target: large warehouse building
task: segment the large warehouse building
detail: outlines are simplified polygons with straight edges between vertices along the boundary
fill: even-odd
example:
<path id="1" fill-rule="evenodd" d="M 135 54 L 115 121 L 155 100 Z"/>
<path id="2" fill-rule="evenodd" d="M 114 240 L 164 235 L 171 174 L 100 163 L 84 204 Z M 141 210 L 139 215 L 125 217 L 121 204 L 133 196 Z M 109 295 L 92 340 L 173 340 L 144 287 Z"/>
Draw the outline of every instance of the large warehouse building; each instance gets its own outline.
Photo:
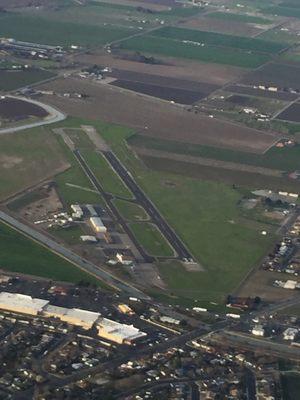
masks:
<path id="1" fill-rule="evenodd" d="M 106 233 L 107 231 L 107 229 L 101 219 L 102 218 L 96 217 L 90 217 L 90 222 L 95 232 L 100 233 Z"/>
<path id="2" fill-rule="evenodd" d="M 143 332 L 131 325 L 122 324 L 105 318 L 101 318 L 97 323 L 98 335 L 104 338 L 119 344 L 132 344 L 146 336 L 146 333 Z"/>
<path id="3" fill-rule="evenodd" d="M 51 305 L 47 305 L 43 310 L 43 315 L 48 317 L 57 318 L 63 321 L 73 325 L 79 326 L 87 330 L 92 328 L 93 325 L 97 320 L 100 316 L 100 314 L 95 312 L 79 309 L 74 308 L 72 309 L 61 307 Z"/>
<path id="4" fill-rule="evenodd" d="M 106 318 L 102 318 L 100 313 L 74 308 L 73 309 L 51 305 L 48 300 L 33 298 L 30 296 L 16 293 L 2 292 L 0 294 L 0 310 L 35 316 L 39 315 L 43 317 L 55 318 L 72 325 L 78 326 L 89 331 L 94 325 L 98 331 L 98 335 L 103 338 L 119 344 L 128 344 L 130 345 L 147 335 L 132 325 L 123 324 Z"/>
<path id="5" fill-rule="evenodd" d="M 0 309 L 8 311 L 13 312 L 32 315 L 36 315 L 44 309 L 42 308 L 49 304 L 50 301 L 36 298 L 33 298 L 30 296 L 16 293 L 2 292 L 0 294 Z"/>

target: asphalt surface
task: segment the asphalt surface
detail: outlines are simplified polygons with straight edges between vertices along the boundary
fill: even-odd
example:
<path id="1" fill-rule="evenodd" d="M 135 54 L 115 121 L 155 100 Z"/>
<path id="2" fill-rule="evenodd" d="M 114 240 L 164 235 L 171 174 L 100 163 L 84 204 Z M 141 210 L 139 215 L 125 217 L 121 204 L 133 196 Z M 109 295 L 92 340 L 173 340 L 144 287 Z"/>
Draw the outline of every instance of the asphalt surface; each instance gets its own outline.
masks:
<path id="1" fill-rule="evenodd" d="M 18 126 L 7 128 L 0 129 L 0 135 L 3 134 L 7 134 L 11 133 L 41 126 L 59 122 L 65 119 L 66 115 L 61 112 L 53 107 L 40 102 L 35 100 L 24 98 L 26 97 L 15 96 L 9 95 L 11 96 L 6 96 L 8 97 L 16 99 L 21 100 L 37 105 L 42 108 L 48 112 L 49 116 L 44 119 L 39 121 Z"/>
<path id="2" fill-rule="evenodd" d="M 103 154 L 112 167 L 117 173 L 134 195 L 137 201 L 146 211 L 157 226 L 161 232 L 169 242 L 176 252 L 180 259 L 191 259 L 194 257 L 192 255 L 185 245 L 170 226 L 151 201 L 138 185 L 135 181 L 131 175 L 121 163 L 115 155 L 110 151 L 102 151 Z"/>
<path id="3" fill-rule="evenodd" d="M 91 274 L 100 279 L 109 285 L 134 297 L 145 300 L 150 299 L 147 295 L 129 284 L 115 277 L 108 272 L 104 270 L 73 252 L 59 244 L 47 236 L 40 232 L 35 230 L 29 226 L 24 224 L 0 210 L 0 220 L 18 231 L 24 235 L 43 245 L 53 252 L 66 259 L 77 266 L 81 269 Z"/>
<path id="4" fill-rule="evenodd" d="M 154 262 L 154 257 L 148 255 L 140 244 L 136 239 L 119 212 L 112 201 L 114 197 L 106 193 L 91 169 L 90 168 L 78 149 L 73 151 L 74 155 L 84 171 L 87 176 L 95 188 L 104 199 L 106 202 L 112 213 L 117 219 L 123 229 L 132 241 L 142 257 L 144 262 L 149 263 Z"/>

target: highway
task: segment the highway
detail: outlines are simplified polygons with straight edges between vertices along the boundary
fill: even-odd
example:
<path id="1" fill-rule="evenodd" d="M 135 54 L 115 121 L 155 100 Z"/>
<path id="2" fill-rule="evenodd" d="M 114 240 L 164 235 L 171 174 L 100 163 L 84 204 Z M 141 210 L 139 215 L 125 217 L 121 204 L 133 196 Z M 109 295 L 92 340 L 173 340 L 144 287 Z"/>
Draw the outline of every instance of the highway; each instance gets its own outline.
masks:
<path id="1" fill-rule="evenodd" d="M 191 259 L 194 257 L 192 255 L 185 245 L 170 226 L 165 219 L 147 196 L 138 185 L 130 174 L 114 154 L 113 152 L 109 151 L 103 151 L 102 153 L 105 157 L 111 166 L 127 186 L 131 190 L 139 204 L 143 207 L 152 219 L 157 226 L 161 232 L 169 242 L 176 252 L 180 259 Z"/>
<path id="2" fill-rule="evenodd" d="M 64 247 L 42 233 L 19 221 L 0 210 L 0 220 L 24 235 L 39 243 L 58 255 L 67 260 L 86 272 L 105 282 L 106 284 L 126 293 L 131 296 L 139 298 L 139 299 L 148 300 L 148 296 L 139 290 L 127 283 L 115 277 L 105 270 Z"/>

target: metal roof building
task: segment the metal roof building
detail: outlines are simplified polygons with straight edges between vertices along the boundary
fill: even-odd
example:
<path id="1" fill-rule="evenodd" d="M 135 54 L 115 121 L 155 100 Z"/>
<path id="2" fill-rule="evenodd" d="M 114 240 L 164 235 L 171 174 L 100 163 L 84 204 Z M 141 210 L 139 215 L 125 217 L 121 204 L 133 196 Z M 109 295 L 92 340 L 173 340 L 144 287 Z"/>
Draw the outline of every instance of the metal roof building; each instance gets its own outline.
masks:
<path id="1" fill-rule="evenodd" d="M 36 315 L 43 310 L 43 308 L 50 302 L 47 300 L 33 298 L 30 296 L 22 294 L 5 292 L 0 292 L 0 309 L 18 313 Z"/>
<path id="2" fill-rule="evenodd" d="M 136 341 L 147 335 L 143 332 L 131 325 L 122 324 L 118 322 L 105 318 L 101 318 L 98 322 L 97 327 L 98 331 L 98 335 L 101 337 L 120 344 L 126 343 L 127 344 L 132 344 Z"/>
<path id="3" fill-rule="evenodd" d="M 100 316 L 100 313 L 93 312 L 91 311 L 73 308 L 72 309 L 61 307 L 50 305 L 46 305 L 48 306 L 44 308 L 43 313 L 45 316 L 50 317 L 57 318 L 63 321 L 73 325 L 79 326 L 87 330 L 92 328 L 93 324 L 95 323 Z"/>

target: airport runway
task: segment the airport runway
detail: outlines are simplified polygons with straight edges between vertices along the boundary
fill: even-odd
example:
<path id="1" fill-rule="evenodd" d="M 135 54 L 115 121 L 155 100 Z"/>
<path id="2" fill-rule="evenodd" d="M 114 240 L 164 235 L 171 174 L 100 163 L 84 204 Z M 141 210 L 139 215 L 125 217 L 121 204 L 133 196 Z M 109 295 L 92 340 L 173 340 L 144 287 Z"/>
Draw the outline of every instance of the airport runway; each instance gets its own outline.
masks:
<path id="1" fill-rule="evenodd" d="M 191 259 L 194 257 L 192 255 L 185 245 L 170 226 L 151 201 L 138 185 L 130 174 L 114 154 L 113 152 L 109 151 L 103 151 L 102 153 L 105 157 L 111 166 L 116 172 L 120 177 L 126 185 L 133 193 L 137 201 L 146 211 L 157 226 L 163 235 L 169 242 L 174 249 L 178 256 L 181 260 L 186 259 Z"/>
<path id="2" fill-rule="evenodd" d="M 104 199 L 112 212 L 114 216 L 116 216 L 118 221 L 137 249 L 143 259 L 142 261 L 148 263 L 152 263 L 155 261 L 154 257 L 148 255 L 143 248 L 136 239 L 124 220 L 118 210 L 115 206 L 112 201 L 113 197 L 105 192 L 98 180 L 88 165 L 84 158 L 81 154 L 79 150 L 74 150 L 73 152 L 77 160 L 95 188 Z"/>

